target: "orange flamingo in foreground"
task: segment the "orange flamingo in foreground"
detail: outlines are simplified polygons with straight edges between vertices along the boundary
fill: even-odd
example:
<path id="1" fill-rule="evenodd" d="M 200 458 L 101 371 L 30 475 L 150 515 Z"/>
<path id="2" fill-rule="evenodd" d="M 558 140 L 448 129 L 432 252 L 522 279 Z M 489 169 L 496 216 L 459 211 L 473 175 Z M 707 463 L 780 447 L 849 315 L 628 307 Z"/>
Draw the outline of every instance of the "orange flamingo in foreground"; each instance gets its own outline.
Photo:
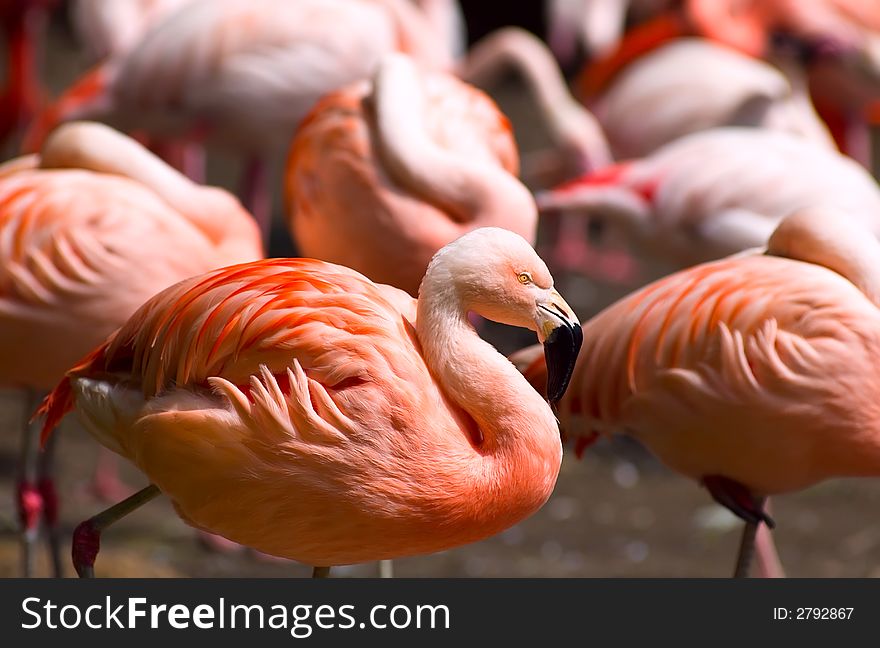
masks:
<path id="1" fill-rule="evenodd" d="M 43 403 L 44 439 L 67 411 L 74 408 L 100 443 L 131 459 L 155 484 L 76 528 L 73 558 L 79 574 L 91 575 L 102 529 L 163 491 L 186 522 L 268 554 L 294 559 L 316 567 L 315 575 L 326 575 L 330 566 L 434 552 L 491 536 L 530 515 L 547 500 L 555 484 L 561 460 L 560 436 L 554 412 L 506 358 L 479 337 L 468 321 L 469 310 L 499 322 L 536 330 L 548 353 L 548 397 L 555 402 L 563 395 L 580 347 L 580 325 L 555 288 L 545 265 L 525 240 L 508 230 L 481 227 L 440 249 L 429 266 L 417 300 L 392 287 L 373 283 L 353 270 L 311 259 L 274 259 L 226 268 L 181 282 L 151 299 L 116 334 L 73 369 Z"/>
<path id="2" fill-rule="evenodd" d="M 642 271 L 663 273 L 763 245 L 783 217 L 796 210 L 814 205 L 835 206 L 833 216 L 858 222 L 875 235 L 880 235 L 880 188 L 868 172 L 850 158 L 789 133 L 747 128 L 722 128 L 686 136 L 641 159 L 619 163 L 537 196 L 543 219 L 555 214 L 561 217 L 560 226 L 591 226 L 597 237 L 635 248 L 638 258 L 657 263 L 653 271 L 643 266 Z"/>
<path id="3" fill-rule="evenodd" d="M 195 185 L 128 138 L 98 124 L 79 123 L 62 126 L 48 138 L 39 156 L 22 157 L 0 166 L 0 386 L 47 391 L 63 377 L 65 370 L 125 322 L 139 306 L 158 291 L 186 277 L 224 265 L 261 258 L 261 246 L 255 224 L 236 199 L 223 190 Z M 41 516 L 45 517 L 54 544 L 57 503 L 48 465 L 36 466 L 37 444 L 25 429 L 23 469 L 18 489 L 18 506 L 25 537 L 25 573 L 32 571 L 32 550 Z"/>
<path id="4" fill-rule="evenodd" d="M 56 123 L 72 119 L 97 119 L 127 131 L 141 131 L 151 137 L 204 144 L 234 152 L 245 161 L 241 198 L 260 224 L 267 238 L 270 215 L 267 159 L 281 152 L 290 140 L 297 125 L 316 100 L 328 92 L 369 76 L 384 54 L 404 50 L 433 68 L 452 66 L 446 44 L 432 32 L 425 16 L 407 0 L 194 0 L 149 30 L 133 49 L 98 66 L 73 85 L 32 127 L 26 143 L 33 148 Z"/>
<path id="5" fill-rule="evenodd" d="M 825 207 L 801 210 L 783 221 L 770 238 L 766 253 L 754 252 L 690 268 L 658 281 L 617 302 L 583 325 L 584 345 L 570 387 L 558 408 L 562 429 L 582 447 L 601 434 L 628 433 L 640 440 L 671 468 L 703 484 L 717 501 L 748 522 L 736 574 L 744 577 L 757 524 L 773 525 L 763 508 L 764 497 L 798 490 L 832 477 L 880 476 L 880 413 L 876 401 L 880 376 L 880 244 L 870 232 Z M 533 348 L 512 357 L 536 388 L 542 390 L 547 368 Z"/>
<path id="6" fill-rule="evenodd" d="M 486 95 L 446 74 L 424 72 L 402 54 L 384 58 L 372 80 L 349 87 L 323 98 L 301 125 L 292 145 L 285 174 L 285 191 L 290 228 L 302 253 L 306 256 L 343 264 L 364 274 L 374 281 L 390 284 L 416 295 L 427 265 L 438 249 L 470 230 L 485 226 L 505 227 L 534 242 L 538 213 L 531 194 L 517 179 L 518 155 L 507 119 Z"/>

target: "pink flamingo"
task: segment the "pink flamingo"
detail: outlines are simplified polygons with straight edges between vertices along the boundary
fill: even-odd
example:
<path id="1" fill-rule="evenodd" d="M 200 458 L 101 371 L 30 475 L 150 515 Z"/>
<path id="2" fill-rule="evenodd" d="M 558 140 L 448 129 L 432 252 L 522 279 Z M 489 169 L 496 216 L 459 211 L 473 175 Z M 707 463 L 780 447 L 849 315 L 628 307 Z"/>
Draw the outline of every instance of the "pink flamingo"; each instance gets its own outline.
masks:
<path id="1" fill-rule="evenodd" d="M 642 157 L 687 134 L 724 126 L 746 126 L 791 132 L 833 149 L 835 141 L 813 107 L 803 74 L 792 64 L 779 60 L 782 69 L 707 40 L 687 38 L 675 40 L 641 57 L 625 68 L 590 105 L 609 142 L 616 159 Z"/>
<path id="2" fill-rule="evenodd" d="M 490 90 L 511 68 L 519 74 L 533 98 L 547 129 L 554 148 L 549 152 L 532 153 L 524 162 L 524 175 L 529 184 L 546 187 L 607 165 L 613 160 L 607 139 L 595 117 L 572 96 L 562 73 L 547 46 L 531 33 L 519 28 L 503 28 L 481 39 L 458 65 L 460 76 L 466 81 Z"/>
<path id="3" fill-rule="evenodd" d="M 71 118 L 99 119 L 127 131 L 139 130 L 164 140 L 197 141 L 236 152 L 246 160 L 242 196 L 267 238 L 271 208 L 268 200 L 265 158 L 287 144 L 301 118 L 322 94 L 370 75 L 383 54 L 400 50 L 410 52 L 431 66 L 442 67 L 451 65 L 445 43 L 431 36 L 424 14 L 406 0 L 195 0 L 149 30 L 133 49 L 100 65 L 71 87 L 50 110 L 45 112 L 28 137 L 29 144 L 37 143 L 48 127 Z"/>
<path id="4" fill-rule="evenodd" d="M 537 197 L 543 218 L 555 215 L 590 225 L 599 236 L 635 248 L 638 258 L 660 263 L 659 274 L 763 245 L 783 217 L 795 210 L 817 204 L 833 206 L 874 233 L 880 235 L 880 190 L 872 176 L 850 158 L 787 133 L 747 128 L 723 128 L 689 135 L 642 159 L 624 162 L 588 175 Z"/>
<path id="5" fill-rule="evenodd" d="M 880 418 L 875 397 L 880 384 L 880 244 L 870 231 L 830 208 L 814 207 L 785 218 L 770 238 L 765 255 L 757 251 L 697 266 L 666 277 L 619 301 L 583 325 L 584 345 L 568 392 L 558 408 L 562 428 L 583 447 L 598 435 L 625 432 L 640 440 L 671 468 L 703 484 L 717 501 L 748 522 L 735 575 L 746 576 L 756 526 L 773 526 L 763 507 L 764 497 L 799 490 L 831 477 L 880 476 Z M 542 389 L 546 368 L 531 348 L 513 357 L 537 389 Z"/>
<path id="6" fill-rule="evenodd" d="M 64 375 L 64 371 L 129 318 L 148 297 L 179 280 L 221 265 L 261 258 L 258 230 L 236 199 L 222 190 L 194 185 L 127 137 L 98 124 L 79 123 L 62 126 L 47 139 L 40 155 L 16 159 L 0 167 L 0 377 L 2 387 L 47 391 Z M 39 468 L 35 463 L 37 446 L 26 431 L 25 463 L 18 489 L 18 506 L 25 533 L 25 572 L 32 571 L 32 549 L 41 515 L 45 516 L 53 545 L 56 550 L 57 503 L 47 461 Z"/>
<path id="7" fill-rule="evenodd" d="M 687 7 L 690 18 L 696 29 L 705 35 L 733 46 L 754 56 L 767 56 L 773 49 L 773 34 L 782 34 L 804 53 L 810 80 L 810 88 L 822 115 L 831 126 L 840 146 L 868 165 L 870 158 L 869 135 L 867 131 L 870 104 L 880 98 L 880 5 L 872 0 L 814 0 L 808 3 L 797 0 L 751 0 L 747 2 L 728 0 L 688 0 Z"/>
<path id="8" fill-rule="evenodd" d="M 44 98 L 45 93 L 40 82 L 38 70 L 43 42 L 51 10 L 57 5 L 57 0 L 0 0 L 0 26 L 7 48 L 6 57 L 7 63 L 6 88 L 0 95 L 0 144 L 8 141 L 35 116 Z"/>
<path id="9" fill-rule="evenodd" d="M 686 36 L 700 35 L 722 43 L 753 57 L 762 57 L 770 60 L 785 59 L 788 73 L 798 67 L 807 77 L 809 89 L 820 115 L 828 125 L 839 147 L 866 164 L 869 158 L 866 127 L 869 105 L 880 97 L 880 6 L 872 0 L 816 0 L 808 3 L 797 0 L 689 0 L 631 30 L 614 51 L 586 67 L 579 81 L 580 95 L 588 101 L 602 92 L 612 80 L 636 60 L 671 40 Z"/>
<path id="10" fill-rule="evenodd" d="M 289 226 L 303 255 L 349 266 L 373 279 L 416 294 L 428 263 L 437 250 L 469 230 L 485 226 L 507 227 L 533 243 L 538 214 L 531 193 L 517 180 L 518 156 L 508 121 L 491 100 L 481 92 L 445 74 L 420 71 L 411 59 L 399 54 L 384 58 L 372 80 L 353 85 L 323 98 L 303 122 L 292 144 L 285 174 L 285 189 Z"/>
<path id="11" fill-rule="evenodd" d="M 643 20 L 668 8 L 675 0 L 546 0 L 546 9 L 548 28 L 547 39 L 554 53 L 563 65 L 567 66 L 574 62 L 579 49 L 583 51 L 591 58 L 604 56 L 613 52 L 623 38 L 628 18 L 634 16 Z"/>
<path id="12" fill-rule="evenodd" d="M 73 0 L 70 6 L 71 19 L 81 43 L 86 49 L 92 61 L 100 61 L 121 56 L 132 50 L 152 27 L 194 0 Z"/>
<path id="13" fill-rule="evenodd" d="M 117 333 L 72 370 L 43 404 L 44 436 L 74 407 L 100 442 L 138 464 L 154 485 L 78 527 L 74 537 L 74 562 L 80 575 L 91 576 L 101 530 L 161 492 L 170 496 L 184 521 L 262 551 L 315 566 L 315 576 L 326 575 L 330 566 L 432 552 L 479 540 L 509 527 L 541 507 L 553 489 L 562 458 L 559 430 L 551 408 L 500 353 L 481 339 L 467 321 L 469 310 L 500 322 L 535 330 L 547 349 L 549 398 L 556 402 L 564 392 L 580 346 L 580 325 L 555 288 L 546 266 L 524 239 L 506 229 L 482 228 L 468 233 L 437 252 L 426 272 L 418 300 L 390 286 L 375 284 L 349 268 L 309 259 L 274 259 L 231 267 L 184 281 L 152 298 Z"/>

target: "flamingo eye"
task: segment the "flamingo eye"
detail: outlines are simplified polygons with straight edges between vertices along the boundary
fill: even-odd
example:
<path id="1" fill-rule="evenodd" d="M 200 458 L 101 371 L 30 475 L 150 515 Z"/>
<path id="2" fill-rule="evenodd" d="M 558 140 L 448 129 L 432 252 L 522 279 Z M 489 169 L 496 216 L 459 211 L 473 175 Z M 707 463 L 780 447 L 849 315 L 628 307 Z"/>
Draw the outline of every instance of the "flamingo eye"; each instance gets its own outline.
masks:
<path id="1" fill-rule="evenodd" d="M 522 284 L 526 285 L 532 283 L 532 275 L 528 272 L 520 272 L 517 276 L 518 281 Z"/>

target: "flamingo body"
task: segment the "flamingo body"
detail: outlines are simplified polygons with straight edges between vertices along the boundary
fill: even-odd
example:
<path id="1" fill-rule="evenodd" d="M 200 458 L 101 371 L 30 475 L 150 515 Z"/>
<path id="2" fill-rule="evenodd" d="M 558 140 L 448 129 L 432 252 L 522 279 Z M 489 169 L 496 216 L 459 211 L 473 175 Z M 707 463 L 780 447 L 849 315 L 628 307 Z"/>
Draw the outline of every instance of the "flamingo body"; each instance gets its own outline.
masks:
<path id="1" fill-rule="evenodd" d="M 73 118 L 98 118 L 124 130 L 140 129 L 165 138 L 186 136 L 249 154 L 276 151 L 287 143 L 300 119 L 322 94 L 370 75 L 382 55 L 397 50 L 411 51 L 437 67 L 449 64 L 448 55 L 441 41 L 416 31 L 425 18 L 405 0 L 194 0 L 144 34 L 135 47 L 86 76 L 44 116 L 29 138 L 32 145 L 54 123 Z"/>
<path id="2" fill-rule="evenodd" d="M 592 107 L 616 158 L 625 159 L 644 156 L 687 134 L 724 126 L 747 126 L 792 132 L 831 148 L 835 144 L 813 108 L 805 90 L 772 66 L 711 42 L 697 39 L 680 39 L 672 42 L 638 59 L 624 69 L 595 102 Z"/>
<path id="3" fill-rule="evenodd" d="M 546 320 L 544 298 L 556 299 L 548 271 L 523 239 L 503 230 L 483 227 L 440 250 L 429 269 L 418 302 L 394 288 L 373 283 L 350 269 L 314 260 L 277 259 L 230 267 L 182 282 L 151 299 L 119 332 L 70 373 L 44 405 L 48 430 L 74 404 L 98 440 L 133 460 L 172 500 L 186 521 L 265 552 L 318 565 L 342 564 L 434 551 L 489 536 L 530 514 L 549 497 L 559 469 L 561 446 L 553 412 L 506 360 L 478 337 L 465 319 L 468 308 L 516 325 Z M 526 284 L 512 267 L 530 270 Z M 574 314 L 562 303 L 561 310 L 567 322 Z M 527 324 L 545 332 L 545 324 Z"/>
<path id="4" fill-rule="evenodd" d="M 779 222 L 795 210 L 816 205 L 836 206 L 831 217 L 852 219 L 876 235 L 880 233 L 880 192 L 874 179 L 853 160 L 787 133 L 745 128 L 725 128 L 689 135 L 640 160 L 625 162 L 573 182 L 539 199 L 542 209 L 560 209 L 565 213 L 593 217 L 622 233 L 626 240 L 655 258 L 679 268 L 764 245 Z"/>
<path id="5" fill-rule="evenodd" d="M 178 280 L 220 265 L 261 257 L 259 239 L 250 218 L 233 197 L 220 190 L 194 186 L 128 139 L 96 124 L 74 124 L 52 136 L 40 157 L 21 158 L 0 167 L 0 335 L 3 347 L 0 384 L 48 390 L 69 366 L 126 320 L 150 296 Z M 103 148 L 97 155 L 90 152 L 95 145 Z"/>
<path id="6" fill-rule="evenodd" d="M 585 344 L 568 393 L 558 409 L 564 430 L 575 437 L 624 431 L 638 438 L 674 470 L 698 480 L 717 474 L 736 481 L 760 496 L 799 490 L 831 477 L 875 476 L 880 474 L 880 412 L 871 396 L 880 385 L 877 357 L 880 352 L 880 314 L 874 288 L 866 288 L 857 272 L 847 272 L 847 262 L 866 270 L 857 254 L 833 256 L 845 249 L 834 245 L 831 232 L 807 249 L 783 242 L 782 226 L 770 243 L 770 251 L 786 257 L 755 254 L 730 258 L 690 268 L 654 283 L 612 305 L 584 325 Z M 872 266 L 880 262 L 879 245 L 860 228 L 844 226 L 838 229 L 853 232 L 852 248 L 869 247 Z M 541 359 L 531 360 L 524 351 L 518 361 L 536 385 L 541 385 Z M 824 214 L 813 222 L 815 231 L 832 231 Z"/>

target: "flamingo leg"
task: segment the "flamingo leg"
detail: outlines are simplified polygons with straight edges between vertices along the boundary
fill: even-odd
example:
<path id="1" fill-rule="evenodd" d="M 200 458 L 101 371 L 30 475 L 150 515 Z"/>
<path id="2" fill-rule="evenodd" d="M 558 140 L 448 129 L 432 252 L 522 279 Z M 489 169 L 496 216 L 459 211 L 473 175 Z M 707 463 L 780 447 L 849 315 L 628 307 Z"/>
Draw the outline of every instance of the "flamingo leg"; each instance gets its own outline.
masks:
<path id="1" fill-rule="evenodd" d="M 707 488 L 714 499 L 746 522 L 741 542 L 734 573 L 734 577 L 739 578 L 747 577 L 755 551 L 755 544 L 759 526 L 763 523 L 770 529 L 775 528 L 775 522 L 765 511 L 766 497 L 755 497 L 747 488 L 735 481 L 718 475 L 704 477 L 702 483 Z"/>
<path id="2" fill-rule="evenodd" d="M 259 157 L 253 157 L 245 165 L 240 193 L 240 200 L 253 216 L 260 230 L 263 242 L 267 250 L 270 241 L 272 208 L 268 165 Z"/>
<path id="3" fill-rule="evenodd" d="M 30 408 L 35 396 L 27 391 L 24 409 L 25 413 L 22 428 L 23 432 L 20 461 L 20 472 L 16 493 L 16 502 L 21 531 L 22 561 L 22 572 L 24 577 L 33 577 L 35 557 L 34 550 L 39 533 L 39 524 L 43 511 L 43 499 L 37 484 L 39 444 L 39 433 L 37 428 L 29 423 Z"/>
<path id="4" fill-rule="evenodd" d="M 770 530 L 765 523 L 764 525 L 759 525 L 755 539 L 755 548 L 756 564 L 760 577 L 765 578 L 784 578 L 785 574 Z"/>
<path id="5" fill-rule="evenodd" d="M 755 540 L 760 522 L 747 521 L 744 528 L 733 576 L 735 578 L 748 578 L 755 551 Z"/>
<path id="6" fill-rule="evenodd" d="M 126 499 L 85 521 L 78 525 L 73 534 L 72 549 L 72 557 L 75 569 L 80 578 L 94 578 L 94 564 L 100 549 L 100 541 L 101 533 L 108 527 L 156 497 L 161 493 L 158 487 L 151 484 Z"/>
<path id="7" fill-rule="evenodd" d="M 380 578 L 393 578 L 393 560 L 379 560 L 379 566 Z"/>
<path id="8" fill-rule="evenodd" d="M 312 578 L 329 578 L 331 567 L 317 567 L 317 566 L 313 568 Z"/>
<path id="9" fill-rule="evenodd" d="M 42 509 L 43 519 L 47 533 L 50 557 L 54 577 L 58 578 L 63 577 L 63 568 L 61 560 L 59 525 L 59 509 L 57 491 L 53 478 L 55 450 L 57 435 L 52 435 L 39 459 L 38 470 L 38 487 L 43 503 Z"/>

